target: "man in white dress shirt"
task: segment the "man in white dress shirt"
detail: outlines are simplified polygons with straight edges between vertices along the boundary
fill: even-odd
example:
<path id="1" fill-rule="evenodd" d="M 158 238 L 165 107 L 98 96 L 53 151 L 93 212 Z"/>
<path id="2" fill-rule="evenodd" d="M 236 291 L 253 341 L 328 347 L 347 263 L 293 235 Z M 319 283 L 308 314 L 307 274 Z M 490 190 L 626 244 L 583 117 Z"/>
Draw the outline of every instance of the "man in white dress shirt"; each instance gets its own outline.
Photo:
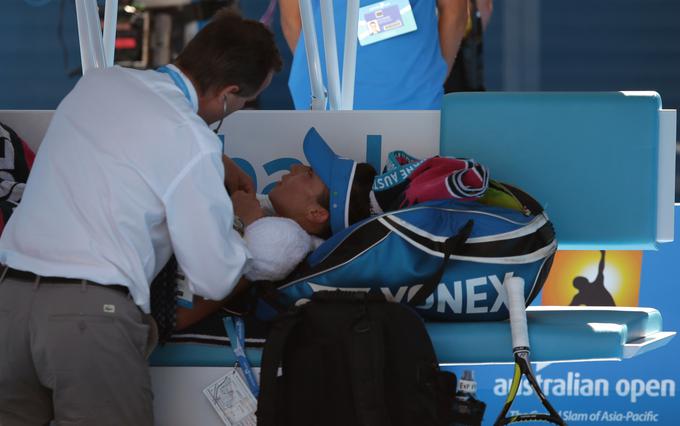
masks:
<path id="1" fill-rule="evenodd" d="M 248 176 L 223 155 L 220 139 L 207 127 L 252 100 L 266 88 L 282 64 L 271 33 L 262 24 L 220 13 L 190 42 L 172 66 L 143 71 L 115 67 L 88 72 L 58 106 L 39 151 L 23 199 L 0 238 L 0 389 L 0 425 L 44 425 L 54 418 L 57 425 L 153 425 L 151 386 L 147 361 L 149 326 L 144 316 L 149 312 L 149 284 L 173 253 L 198 295 L 218 301 L 233 291 L 240 276 L 247 270 L 250 254 L 233 228 L 233 207 L 224 186 L 225 178 L 230 189 L 254 190 Z"/>

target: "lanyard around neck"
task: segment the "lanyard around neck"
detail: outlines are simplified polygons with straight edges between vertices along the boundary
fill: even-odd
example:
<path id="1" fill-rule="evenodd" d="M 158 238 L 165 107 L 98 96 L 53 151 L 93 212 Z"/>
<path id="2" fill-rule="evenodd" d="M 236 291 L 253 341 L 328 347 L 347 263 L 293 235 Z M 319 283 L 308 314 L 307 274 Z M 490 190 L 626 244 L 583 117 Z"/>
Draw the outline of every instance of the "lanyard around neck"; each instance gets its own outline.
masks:
<path id="1" fill-rule="evenodd" d="M 176 86 L 180 89 L 187 99 L 192 106 L 194 105 L 188 88 L 183 78 L 178 72 L 171 68 L 165 65 L 158 68 L 157 71 L 163 73 L 168 74 L 171 78 Z M 222 123 L 223 117 L 220 121 L 218 125 L 214 130 L 215 134 L 217 134 L 217 132 Z M 220 140 L 222 147 L 222 151 L 224 151 L 224 138 L 220 136 Z"/>
<path id="2" fill-rule="evenodd" d="M 158 73 L 159 72 L 167 74 L 170 76 L 174 83 L 182 92 L 190 103 L 193 104 L 189 90 L 185 82 L 179 73 L 171 68 L 167 66 L 162 66 L 157 69 Z"/>

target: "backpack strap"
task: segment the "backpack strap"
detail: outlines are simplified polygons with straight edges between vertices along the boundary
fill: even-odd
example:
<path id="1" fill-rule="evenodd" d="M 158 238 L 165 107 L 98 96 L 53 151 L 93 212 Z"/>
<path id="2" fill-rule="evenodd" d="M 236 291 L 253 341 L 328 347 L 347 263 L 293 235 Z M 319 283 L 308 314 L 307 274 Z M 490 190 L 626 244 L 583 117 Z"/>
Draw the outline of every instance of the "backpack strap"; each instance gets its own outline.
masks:
<path id="1" fill-rule="evenodd" d="M 279 368 L 281 364 L 286 341 L 291 332 L 300 321 L 300 310 L 295 308 L 285 314 L 275 322 L 265 344 L 261 361 L 260 392 L 258 400 L 257 413 L 258 425 L 263 426 L 277 426 L 277 418 L 276 414 L 277 410 L 277 384 L 276 382 Z"/>
<path id="2" fill-rule="evenodd" d="M 351 385 L 357 419 L 362 426 L 389 426 L 389 417 L 385 399 L 384 371 L 385 367 L 385 349 L 384 334 L 382 328 L 382 323 L 371 319 L 367 312 L 369 296 L 364 293 L 364 302 L 357 305 L 357 318 L 349 332 L 349 359 L 351 375 Z"/>
<path id="3" fill-rule="evenodd" d="M 436 289 L 444 273 L 447 262 L 453 252 L 457 251 L 464 245 L 471 233 L 473 226 L 473 220 L 468 220 L 468 222 L 461 228 L 457 234 L 447 239 L 444 243 L 444 258 L 437 272 L 431 275 L 423 284 L 423 285 L 409 302 L 410 306 L 418 306 L 423 304 L 426 300 Z"/>
<path id="4" fill-rule="evenodd" d="M 520 189 L 514 186 L 496 181 L 492 181 L 493 186 L 517 199 L 531 214 L 536 215 L 541 214 L 544 210 L 540 203 L 528 194 Z"/>

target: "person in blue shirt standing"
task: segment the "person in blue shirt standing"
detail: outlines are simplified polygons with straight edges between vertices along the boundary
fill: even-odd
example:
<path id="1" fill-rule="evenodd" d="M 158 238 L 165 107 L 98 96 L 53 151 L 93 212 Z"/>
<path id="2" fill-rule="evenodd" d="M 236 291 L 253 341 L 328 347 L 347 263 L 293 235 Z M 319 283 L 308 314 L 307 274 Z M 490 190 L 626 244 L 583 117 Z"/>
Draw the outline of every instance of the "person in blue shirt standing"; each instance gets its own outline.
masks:
<path id="1" fill-rule="evenodd" d="M 382 110 L 405 109 L 440 109 L 443 92 L 443 85 L 456 57 L 465 29 L 468 17 L 468 4 L 466 0 L 360 0 L 359 44 L 357 48 L 354 109 Z M 289 86 L 296 109 L 310 109 L 311 91 L 298 0 L 279 0 L 283 33 L 289 46 L 294 53 L 289 82 Z M 341 75 L 346 21 L 346 1 L 334 0 L 334 6 L 337 46 Z M 326 83 L 320 4 L 319 0 L 313 0 L 312 5 L 315 18 L 322 71 Z M 380 31 L 375 31 L 374 19 L 380 27 Z"/>

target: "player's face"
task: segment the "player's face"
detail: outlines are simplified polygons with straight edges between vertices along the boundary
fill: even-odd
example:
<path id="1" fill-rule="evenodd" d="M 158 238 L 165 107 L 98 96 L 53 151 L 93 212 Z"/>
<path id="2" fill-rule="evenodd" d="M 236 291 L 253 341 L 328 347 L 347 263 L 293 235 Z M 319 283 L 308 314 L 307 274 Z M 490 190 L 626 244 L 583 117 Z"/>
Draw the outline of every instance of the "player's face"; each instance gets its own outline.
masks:
<path id="1" fill-rule="evenodd" d="M 309 206 L 319 204 L 319 200 L 323 198 L 328 193 L 328 189 L 319 176 L 315 173 L 311 167 L 301 164 L 297 164 L 291 167 L 291 171 L 282 177 L 275 187 L 270 191 L 269 196 L 271 202 L 276 211 L 279 215 L 295 219 L 302 212 L 306 211 Z"/>

